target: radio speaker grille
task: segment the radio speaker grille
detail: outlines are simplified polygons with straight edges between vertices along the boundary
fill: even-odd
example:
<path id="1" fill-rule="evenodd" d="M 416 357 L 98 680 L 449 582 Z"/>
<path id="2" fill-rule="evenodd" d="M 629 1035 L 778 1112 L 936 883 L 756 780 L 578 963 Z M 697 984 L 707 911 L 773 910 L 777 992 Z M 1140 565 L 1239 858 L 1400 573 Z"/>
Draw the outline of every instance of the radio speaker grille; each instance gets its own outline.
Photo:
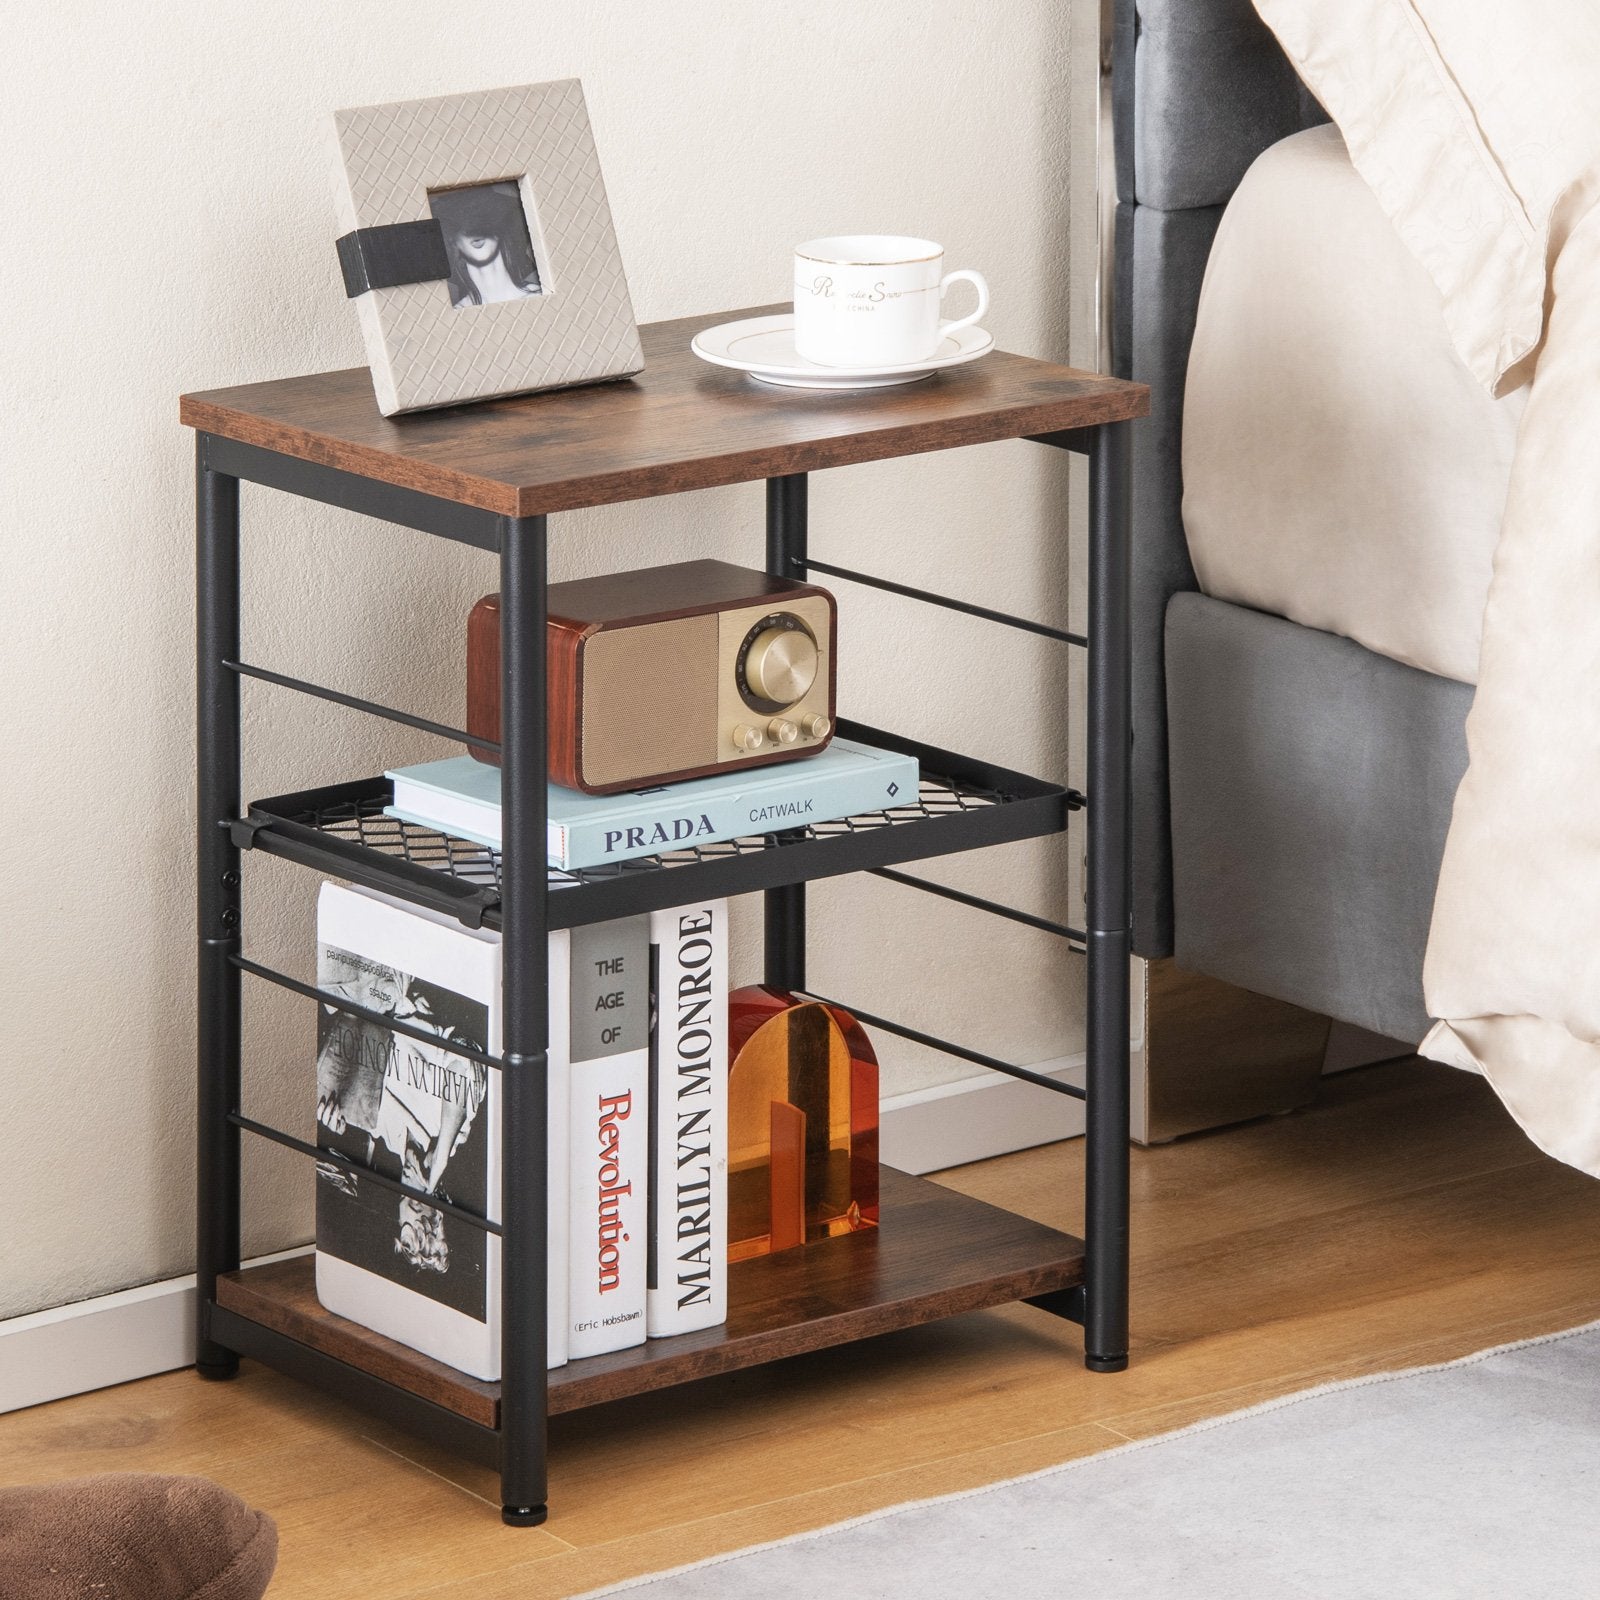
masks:
<path id="1" fill-rule="evenodd" d="M 582 648 L 581 709 L 582 778 L 590 785 L 606 785 L 639 773 L 680 771 L 714 764 L 717 759 L 718 651 L 715 613 L 638 626 L 602 630 L 588 637 Z"/>

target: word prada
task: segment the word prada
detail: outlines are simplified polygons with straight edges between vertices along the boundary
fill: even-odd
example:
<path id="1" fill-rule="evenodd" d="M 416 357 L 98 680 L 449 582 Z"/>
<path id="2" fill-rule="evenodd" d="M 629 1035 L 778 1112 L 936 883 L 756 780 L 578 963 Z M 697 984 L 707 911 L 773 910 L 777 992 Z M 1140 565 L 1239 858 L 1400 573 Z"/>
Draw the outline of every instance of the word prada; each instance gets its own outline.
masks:
<path id="1" fill-rule="evenodd" d="M 708 814 L 702 813 L 697 816 L 684 816 L 666 822 L 606 831 L 604 838 L 604 853 L 612 854 L 621 846 L 633 851 L 660 846 L 665 847 L 680 845 L 695 838 L 714 836 L 715 830 Z M 747 815 L 752 826 L 805 816 L 814 810 L 814 800 L 809 798 L 755 807 Z"/>

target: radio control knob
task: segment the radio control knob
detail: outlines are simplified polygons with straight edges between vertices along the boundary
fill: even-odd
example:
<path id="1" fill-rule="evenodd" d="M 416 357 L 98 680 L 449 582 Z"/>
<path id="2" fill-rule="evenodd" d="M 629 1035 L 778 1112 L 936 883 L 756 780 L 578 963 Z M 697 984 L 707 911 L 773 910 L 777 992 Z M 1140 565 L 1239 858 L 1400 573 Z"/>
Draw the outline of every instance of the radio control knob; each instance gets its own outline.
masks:
<path id="1" fill-rule="evenodd" d="M 732 738 L 734 745 L 741 750 L 752 752 L 761 748 L 765 741 L 765 736 L 760 728 L 741 723 L 733 729 Z"/>
<path id="2" fill-rule="evenodd" d="M 825 738 L 831 730 L 831 721 L 827 716 L 818 714 L 808 714 L 801 719 L 801 729 L 808 738 L 817 739 Z"/>
<path id="3" fill-rule="evenodd" d="M 783 718 L 775 718 L 767 724 L 767 733 L 776 745 L 786 745 L 795 743 L 799 736 L 799 729 L 795 723 Z"/>
<path id="4" fill-rule="evenodd" d="M 802 699 L 810 689 L 816 677 L 819 661 L 817 646 L 810 634 L 800 627 L 775 627 L 760 633 L 750 645 L 745 660 L 745 675 L 748 686 L 757 696 L 776 705 L 789 706 Z"/>

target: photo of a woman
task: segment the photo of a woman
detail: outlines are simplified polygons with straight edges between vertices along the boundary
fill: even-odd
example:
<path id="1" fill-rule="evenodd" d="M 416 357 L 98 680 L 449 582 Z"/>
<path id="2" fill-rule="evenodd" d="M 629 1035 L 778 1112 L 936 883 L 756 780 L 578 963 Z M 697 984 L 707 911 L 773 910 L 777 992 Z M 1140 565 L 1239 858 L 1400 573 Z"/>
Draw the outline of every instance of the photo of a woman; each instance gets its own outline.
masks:
<path id="1" fill-rule="evenodd" d="M 459 309 L 542 294 L 543 289 L 517 181 L 506 180 L 493 183 L 433 192 L 429 197 L 431 211 L 442 227 L 451 270 L 448 287 L 453 307 Z"/>

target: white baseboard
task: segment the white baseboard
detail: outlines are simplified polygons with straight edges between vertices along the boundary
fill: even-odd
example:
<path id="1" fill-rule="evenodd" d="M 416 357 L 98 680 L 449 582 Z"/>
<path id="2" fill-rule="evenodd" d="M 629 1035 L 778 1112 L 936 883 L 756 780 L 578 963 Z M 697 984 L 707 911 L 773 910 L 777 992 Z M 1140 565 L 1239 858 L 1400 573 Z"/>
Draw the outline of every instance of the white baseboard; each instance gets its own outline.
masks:
<path id="1" fill-rule="evenodd" d="M 0 1322 L 0 1414 L 192 1365 L 195 1351 L 195 1278 L 192 1274 Z M 303 1253 L 308 1247 L 259 1258 L 265 1263 Z"/>
<path id="2" fill-rule="evenodd" d="M 887 1164 L 915 1175 L 1082 1135 L 1084 1128 L 1083 1102 L 1022 1081 L 986 1071 L 977 1076 L 884 1099 L 880 1112 L 880 1158 Z M 1084 1058 L 1082 1053 L 1035 1066 L 1032 1070 L 1081 1086 L 1084 1080 Z"/>
<path id="3" fill-rule="evenodd" d="M 188 1366 L 194 1361 L 194 1275 L 190 1275 L 0 1322 L 0 1414 Z M 1083 1103 L 1023 1082 L 987 1072 L 978 1076 L 885 1099 L 880 1112 L 880 1159 L 902 1170 L 918 1175 L 1083 1134 Z M 1083 1078 L 1082 1054 L 1039 1065 L 1035 1070 L 1081 1085 Z M 261 1258 L 264 1262 L 303 1252 L 296 1250 Z"/>

